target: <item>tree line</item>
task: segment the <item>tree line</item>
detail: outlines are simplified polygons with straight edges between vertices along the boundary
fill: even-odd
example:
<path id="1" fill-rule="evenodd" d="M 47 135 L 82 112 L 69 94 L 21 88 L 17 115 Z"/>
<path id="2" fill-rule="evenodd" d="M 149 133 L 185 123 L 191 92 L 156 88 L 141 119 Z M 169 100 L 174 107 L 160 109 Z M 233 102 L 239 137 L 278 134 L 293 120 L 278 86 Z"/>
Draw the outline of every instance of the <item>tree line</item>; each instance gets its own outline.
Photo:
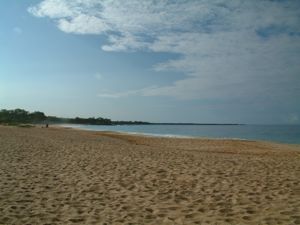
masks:
<path id="1" fill-rule="evenodd" d="M 46 116 L 43 112 L 37 111 L 33 112 L 29 112 L 23 109 L 18 109 L 10 110 L 2 109 L 0 112 L 0 123 L 3 124 L 13 125 L 14 124 L 25 124 L 56 123 L 69 123 L 74 124 L 97 125 L 126 125 L 145 124 L 149 124 L 151 123 L 140 121 L 113 121 L 110 119 L 100 117 L 96 118 L 95 117 L 85 118 L 76 117 L 74 118 L 64 118 L 52 116 Z"/>
<path id="2" fill-rule="evenodd" d="M 14 123 L 18 124 L 19 123 L 37 123 L 45 121 L 47 118 L 47 116 L 42 112 L 37 111 L 32 113 L 29 113 L 29 112 L 22 109 L 19 109 L 9 110 L 4 109 L 0 111 L 0 123 L 14 124 Z"/>

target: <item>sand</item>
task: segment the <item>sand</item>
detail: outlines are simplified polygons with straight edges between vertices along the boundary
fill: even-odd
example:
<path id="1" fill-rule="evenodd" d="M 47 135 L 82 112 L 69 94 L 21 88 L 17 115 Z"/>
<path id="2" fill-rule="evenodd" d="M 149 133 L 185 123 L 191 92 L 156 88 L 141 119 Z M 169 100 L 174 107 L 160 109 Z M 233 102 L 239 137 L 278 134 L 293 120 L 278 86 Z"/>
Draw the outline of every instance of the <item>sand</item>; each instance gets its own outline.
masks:
<path id="1" fill-rule="evenodd" d="M 113 133 L 90 132 L 59 128 L 21 128 L 0 126 L 0 224 L 8 225 L 43 224 L 151 224 L 291 224 L 300 224 L 300 147 L 296 146 L 254 141 L 190 139 L 158 138 L 125 135 Z"/>

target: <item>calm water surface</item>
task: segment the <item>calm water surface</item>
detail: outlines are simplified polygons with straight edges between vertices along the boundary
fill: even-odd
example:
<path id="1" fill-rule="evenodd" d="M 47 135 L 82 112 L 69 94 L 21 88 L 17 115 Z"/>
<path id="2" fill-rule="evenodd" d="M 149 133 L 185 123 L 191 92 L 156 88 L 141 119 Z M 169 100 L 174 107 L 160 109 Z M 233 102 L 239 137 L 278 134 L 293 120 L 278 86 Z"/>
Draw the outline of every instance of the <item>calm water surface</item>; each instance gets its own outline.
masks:
<path id="1" fill-rule="evenodd" d="M 218 138 L 230 138 L 254 140 L 262 140 L 279 142 L 284 143 L 300 144 L 300 125 L 121 125 L 113 126 L 91 125 L 72 125 L 66 124 L 65 127 L 72 127 L 81 129 L 85 130 L 100 131 L 114 131 L 130 133 L 149 135 L 157 136 L 176 137 L 195 137 Z"/>

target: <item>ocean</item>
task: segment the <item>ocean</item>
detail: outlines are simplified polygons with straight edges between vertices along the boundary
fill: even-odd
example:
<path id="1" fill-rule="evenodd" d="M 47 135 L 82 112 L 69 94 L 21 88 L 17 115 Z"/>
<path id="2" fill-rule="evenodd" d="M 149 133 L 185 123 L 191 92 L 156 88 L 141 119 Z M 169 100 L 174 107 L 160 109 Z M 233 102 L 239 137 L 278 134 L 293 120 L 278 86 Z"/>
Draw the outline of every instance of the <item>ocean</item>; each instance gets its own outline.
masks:
<path id="1" fill-rule="evenodd" d="M 260 140 L 277 142 L 281 143 L 300 144 L 300 125 L 118 125 L 114 126 L 90 125 L 82 125 L 64 124 L 63 127 L 71 127 L 84 130 L 99 131 L 113 131 L 154 136 L 171 137 L 183 137 L 218 138 L 242 139 L 251 140 Z"/>

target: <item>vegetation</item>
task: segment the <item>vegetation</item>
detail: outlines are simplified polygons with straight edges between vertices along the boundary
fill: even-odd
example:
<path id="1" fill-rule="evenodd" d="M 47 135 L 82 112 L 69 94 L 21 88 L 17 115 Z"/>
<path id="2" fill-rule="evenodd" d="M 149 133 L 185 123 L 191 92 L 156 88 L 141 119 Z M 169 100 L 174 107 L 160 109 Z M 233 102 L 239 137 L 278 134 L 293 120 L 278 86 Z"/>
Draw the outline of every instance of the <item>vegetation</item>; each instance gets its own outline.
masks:
<path id="1" fill-rule="evenodd" d="M 47 116 L 42 112 L 36 111 L 31 113 L 22 109 L 8 110 L 2 109 L 4 110 L 0 110 L 0 124 L 17 125 L 23 127 L 30 127 L 24 124 L 42 124 L 40 123 L 49 124 L 54 124 L 67 123 L 74 124 L 97 125 L 243 125 L 241 124 L 223 124 L 205 123 L 207 124 L 201 123 L 152 123 L 140 121 L 113 121 L 109 119 L 100 117 L 96 118 L 93 117 L 89 118 L 82 118 L 78 117 L 74 118 L 63 118 L 52 116 Z"/>
<path id="2" fill-rule="evenodd" d="M 47 118 L 44 113 L 36 111 L 37 112 L 29 113 L 29 112 L 22 109 L 8 110 L 3 109 L 3 110 L 0 111 L 0 123 L 11 124 L 33 123 L 40 123 L 46 120 Z"/>
<path id="3" fill-rule="evenodd" d="M 147 125 L 152 124 L 152 123 L 141 121 L 112 121 L 112 124 L 115 125 Z"/>
<path id="4" fill-rule="evenodd" d="M 42 112 L 37 111 L 31 113 L 22 109 L 18 109 L 10 110 L 2 109 L 4 110 L 0 110 L 0 124 L 16 125 L 25 124 L 56 123 L 68 123 L 75 124 L 98 125 L 125 125 L 144 124 L 148 124 L 150 123 L 139 121 L 113 121 L 109 119 L 100 117 L 96 118 L 92 117 L 93 118 L 82 118 L 78 117 L 74 118 L 63 118 L 52 116 L 47 116 Z"/>
<path id="5" fill-rule="evenodd" d="M 77 117 L 73 119 L 69 119 L 69 123 L 78 124 L 85 124 L 90 125 L 88 124 L 95 125 L 112 125 L 112 121 L 110 119 L 100 118 L 102 117 L 96 118 L 86 118 L 88 119 L 84 118 Z"/>

